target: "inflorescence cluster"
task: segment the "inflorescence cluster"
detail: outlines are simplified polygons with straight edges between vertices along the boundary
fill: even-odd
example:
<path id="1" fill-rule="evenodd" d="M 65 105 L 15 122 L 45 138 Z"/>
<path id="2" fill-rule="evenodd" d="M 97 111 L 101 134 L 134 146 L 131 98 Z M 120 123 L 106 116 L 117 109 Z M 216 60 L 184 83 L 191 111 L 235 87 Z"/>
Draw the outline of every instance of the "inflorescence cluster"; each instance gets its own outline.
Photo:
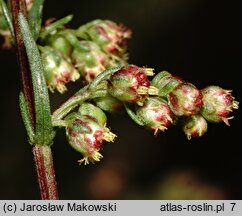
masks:
<path id="1" fill-rule="evenodd" d="M 230 90 L 226 90 L 218 86 L 211 85 L 200 90 L 193 85 L 166 71 L 155 73 L 152 68 L 139 67 L 128 63 L 127 41 L 131 36 L 131 31 L 124 26 L 108 20 L 94 20 L 75 29 L 66 28 L 66 24 L 71 20 L 70 16 L 57 21 L 48 20 L 42 29 L 37 40 L 38 47 L 41 55 L 46 83 L 51 92 L 57 91 L 63 94 L 67 89 L 67 83 L 81 79 L 83 88 L 71 98 L 53 114 L 53 126 L 65 127 L 68 140 L 71 146 L 83 155 L 81 162 L 87 163 L 98 161 L 102 158 L 100 151 L 105 141 L 112 142 L 116 137 L 107 126 L 107 118 L 104 112 L 119 113 L 123 110 L 138 124 L 147 128 L 156 134 L 160 131 L 165 131 L 170 125 L 179 123 L 188 139 L 204 135 L 207 130 L 207 122 L 217 123 L 223 122 L 228 126 L 233 109 L 238 109 L 238 102 L 234 100 Z M 3 16 L 0 9 L 0 34 L 5 37 L 4 47 L 11 47 L 11 37 Z M 102 73 L 113 68 L 118 68 L 107 76 L 100 77 Z M 76 106 L 80 106 L 77 111 L 72 111 Z M 28 8 L 31 8 L 31 1 L 28 1 Z M 148 76 L 154 77 L 148 80 Z"/>

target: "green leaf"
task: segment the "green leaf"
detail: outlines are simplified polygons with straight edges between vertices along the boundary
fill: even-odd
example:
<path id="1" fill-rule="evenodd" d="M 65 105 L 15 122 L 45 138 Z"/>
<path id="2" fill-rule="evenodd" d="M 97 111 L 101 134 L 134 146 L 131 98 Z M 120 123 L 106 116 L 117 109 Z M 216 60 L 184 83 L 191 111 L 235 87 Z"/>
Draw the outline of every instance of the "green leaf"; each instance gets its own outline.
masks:
<path id="1" fill-rule="evenodd" d="M 72 20 L 73 16 L 74 15 L 69 15 L 52 23 L 43 29 L 40 34 L 40 38 L 44 39 L 47 36 L 52 32 L 59 28 L 61 28 L 66 24 Z"/>
<path id="2" fill-rule="evenodd" d="M 29 142 L 30 144 L 34 144 L 35 136 L 34 130 L 31 119 L 28 107 L 24 94 L 21 92 L 20 91 L 19 100 L 20 108 L 23 121 L 28 135 Z"/>
<path id="3" fill-rule="evenodd" d="M 0 0 L 0 4 L 3 15 L 6 20 L 6 21 L 8 25 L 8 27 L 12 36 L 12 37 L 13 42 L 15 37 L 13 24 L 12 22 L 12 18 L 9 10 L 4 0 Z"/>
<path id="4" fill-rule="evenodd" d="M 125 108 L 127 113 L 132 120 L 137 124 L 141 126 L 144 126 L 144 123 L 142 121 L 133 111 L 127 104 L 128 103 L 124 103 Z"/>
<path id="5" fill-rule="evenodd" d="M 120 67 L 117 67 L 109 69 L 106 70 L 101 73 L 90 83 L 89 88 L 91 90 L 95 90 L 97 86 L 101 81 L 105 79 L 109 76 L 120 70 L 123 66 L 118 66 Z"/>
<path id="6" fill-rule="evenodd" d="M 37 0 L 33 1 L 33 4 L 28 14 L 29 24 L 33 37 L 36 40 L 38 38 L 41 28 L 42 21 L 43 5 L 45 0 Z"/>
<path id="7" fill-rule="evenodd" d="M 152 86 L 158 87 L 159 83 L 161 79 L 167 76 L 171 76 L 172 75 L 168 72 L 166 71 L 162 71 L 157 74 L 155 76 L 152 80 L 151 83 Z"/>
<path id="8" fill-rule="evenodd" d="M 44 77 L 43 68 L 40 55 L 36 44 L 34 38 L 33 38 L 28 24 L 24 16 L 21 12 L 18 16 L 18 20 L 20 27 L 20 29 L 23 39 L 27 54 L 30 67 L 31 75 L 33 86 L 34 93 L 35 109 L 36 122 L 35 129 L 35 138 L 36 144 L 43 145 L 50 145 L 54 136 L 51 120 L 51 115 L 49 99 L 48 91 Z"/>

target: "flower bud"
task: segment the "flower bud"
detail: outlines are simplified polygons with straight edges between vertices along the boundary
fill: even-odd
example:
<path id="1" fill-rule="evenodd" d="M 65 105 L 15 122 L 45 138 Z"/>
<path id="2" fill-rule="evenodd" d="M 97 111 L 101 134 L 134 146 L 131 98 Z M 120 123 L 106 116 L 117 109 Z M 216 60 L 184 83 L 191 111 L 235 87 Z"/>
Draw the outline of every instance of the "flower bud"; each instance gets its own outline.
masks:
<path id="1" fill-rule="evenodd" d="M 158 90 L 159 88 L 158 96 L 163 97 L 167 97 L 168 94 L 180 84 L 183 82 L 179 77 L 173 75 L 166 71 L 163 71 L 159 73 L 155 75 L 155 76 L 151 82 L 151 85 L 155 86 Z"/>
<path id="2" fill-rule="evenodd" d="M 85 165 L 90 163 L 89 161 L 93 163 L 96 161 L 100 161 L 103 157 L 99 151 L 100 151 L 105 141 L 112 142 L 116 136 L 115 134 L 111 133 L 109 129 L 99 124 L 88 116 L 83 115 L 82 117 L 80 113 L 72 113 L 65 118 L 66 126 L 66 134 L 69 142 L 72 147 L 83 155 L 83 159 L 79 160 L 80 164 L 84 162 Z"/>
<path id="3" fill-rule="evenodd" d="M 175 115 L 180 116 L 190 116 L 195 114 L 199 111 L 201 106 L 202 106 L 202 95 L 200 91 L 193 85 L 189 83 L 183 83 L 179 85 L 173 90 L 173 91 L 168 94 L 168 103 L 171 109 Z"/>
<path id="4" fill-rule="evenodd" d="M 95 98 L 94 100 L 97 106 L 101 108 L 103 110 L 110 113 L 117 113 L 122 112 L 124 107 L 123 108 L 123 103 L 117 99 L 111 96 L 112 95 L 107 95 L 109 96 Z"/>
<path id="5" fill-rule="evenodd" d="M 199 137 L 203 136 L 207 131 L 207 123 L 206 121 L 201 115 L 197 114 L 195 115 L 193 115 L 184 119 L 182 123 L 182 128 L 184 132 L 189 140 L 192 138 Z"/>
<path id="6" fill-rule="evenodd" d="M 88 51 L 83 51 L 79 49 L 75 48 L 72 54 L 72 59 L 76 66 L 78 70 L 81 74 L 84 79 L 89 83 L 90 82 L 98 75 L 105 70 L 108 64 L 108 56 L 102 51 L 98 45 L 92 42 L 88 41 L 80 41 L 79 43 L 83 44 L 81 45 L 85 47 L 86 47 Z"/>
<path id="7" fill-rule="evenodd" d="M 65 85 L 67 83 L 71 81 L 76 81 L 80 76 L 78 72 L 74 67 L 61 53 L 54 49 L 50 47 L 45 46 L 40 48 L 41 52 L 42 61 L 44 68 L 44 73 L 47 85 L 50 90 L 50 91 L 54 92 L 55 88 L 56 89 L 61 93 L 65 92 L 67 89 Z"/>
<path id="8" fill-rule="evenodd" d="M 229 124 L 228 120 L 233 118 L 231 115 L 229 118 L 229 114 L 232 113 L 233 109 L 238 109 L 239 107 L 239 102 L 235 101 L 234 98 L 231 93 L 233 91 L 220 88 L 222 87 L 216 86 L 208 86 L 202 90 L 203 98 L 203 105 L 201 109 L 201 113 L 206 120 L 212 122 L 216 123 L 221 122 L 223 121 L 225 124 L 229 126 Z"/>
<path id="9" fill-rule="evenodd" d="M 115 23 L 111 21 L 107 20 L 95 20 L 91 22 L 90 22 L 85 25 L 82 26 L 78 29 L 76 34 L 80 36 L 87 35 L 95 42 L 100 45 L 105 52 L 108 53 L 119 56 L 123 56 L 125 59 L 125 54 L 127 49 L 127 45 L 126 47 L 127 41 L 126 41 L 131 35 L 131 31 L 122 25 L 118 25 Z"/>
<path id="10" fill-rule="evenodd" d="M 72 51 L 72 47 L 70 43 L 65 39 L 65 37 L 57 32 L 58 33 L 56 33 L 52 35 L 51 34 L 47 41 L 47 45 L 59 51 L 66 56 L 70 57 Z"/>
<path id="11" fill-rule="evenodd" d="M 79 110 L 78 112 L 82 115 L 90 116 L 90 117 L 100 125 L 103 126 L 105 126 L 107 121 L 107 118 L 104 112 L 98 107 L 97 107 L 94 105 L 90 103 L 85 102 L 80 105 Z"/>
<path id="12" fill-rule="evenodd" d="M 142 107 L 139 107 L 136 112 L 137 116 L 147 127 L 153 131 L 154 131 L 154 134 L 157 134 L 158 130 L 165 131 L 169 125 L 173 123 L 174 115 L 171 110 L 167 103 L 164 99 L 157 97 L 148 97 L 145 101 Z"/>
<path id="13" fill-rule="evenodd" d="M 153 69 L 147 68 L 141 68 L 134 65 L 128 65 L 121 69 L 110 77 L 108 85 L 110 87 L 108 88 L 110 95 L 111 95 L 121 101 L 133 103 L 137 103 L 142 106 L 144 99 L 149 95 L 147 94 L 152 94 L 154 95 L 158 93 L 156 88 L 152 86 L 150 86 L 150 83 L 147 77 L 147 75 L 153 75 Z"/>

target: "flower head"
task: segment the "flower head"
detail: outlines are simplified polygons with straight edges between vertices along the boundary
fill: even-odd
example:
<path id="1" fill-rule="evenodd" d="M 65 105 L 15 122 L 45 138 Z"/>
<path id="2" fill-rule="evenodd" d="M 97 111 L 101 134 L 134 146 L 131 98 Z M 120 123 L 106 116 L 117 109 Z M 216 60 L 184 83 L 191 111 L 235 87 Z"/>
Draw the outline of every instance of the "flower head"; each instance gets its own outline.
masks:
<path id="1" fill-rule="evenodd" d="M 167 103 L 164 99 L 157 97 L 148 97 L 145 101 L 142 107 L 139 107 L 136 112 L 138 118 L 142 121 L 143 121 L 147 128 L 151 129 L 154 133 L 155 134 L 157 134 L 158 130 L 164 131 L 169 125 L 173 123 L 174 117 L 174 115 L 171 110 Z"/>
<path id="2" fill-rule="evenodd" d="M 137 103 L 142 106 L 144 100 L 148 95 L 149 94 L 154 94 L 154 95 L 158 93 L 156 88 L 151 86 L 149 81 L 147 77 L 147 75 L 153 75 L 153 69 L 147 68 L 141 68 L 134 65 L 128 65 L 121 69 L 117 72 L 112 75 L 108 81 L 109 88 L 108 88 L 110 95 L 111 95 L 121 101 L 133 103 Z"/>
<path id="3" fill-rule="evenodd" d="M 77 35 L 81 35 L 85 34 L 87 36 L 92 40 L 101 46 L 104 51 L 110 54 L 121 56 L 125 58 L 126 56 L 125 54 L 127 49 L 126 42 L 127 44 L 127 40 L 131 35 L 131 31 L 122 25 L 118 25 L 115 23 L 109 20 L 95 20 L 91 22 L 90 22 L 85 25 L 81 26 L 77 31 Z"/>
<path id="4" fill-rule="evenodd" d="M 48 38 L 47 42 L 46 40 L 48 46 L 49 46 L 59 51 L 64 55 L 70 57 L 70 56 L 72 52 L 73 47 L 71 45 L 61 33 L 60 31 L 56 32 L 55 34 L 51 34 Z"/>
<path id="5" fill-rule="evenodd" d="M 179 85 L 176 88 L 168 94 L 168 103 L 174 114 L 178 116 L 190 116 L 197 113 L 202 105 L 203 104 L 202 99 L 202 95 L 200 91 L 193 85 L 189 83 L 183 83 Z"/>
<path id="6" fill-rule="evenodd" d="M 55 88 L 56 89 L 61 93 L 65 92 L 67 89 L 65 85 L 66 84 L 71 81 L 76 81 L 80 76 L 78 72 L 74 67 L 61 53 L 54 49 L 46 46 L 41 48 L 41 53 L 42 61 L 44 68 L 44 73 L 47 85 L 50 90 L 50 91 L 54 92 Z"/>
<path id="7" fill-rule="evenodd" d="M 193 115 L 184 119 L 183 120 L 182 124 L 182 128 L 184 132 L 189 140 L 193 137 L 200 137 L 206 133 L 207 131 L 207 123 L 206 121 L 201 115 L 197 114 L 195 115 Z"/>
<path id="8" fill-rule="evenodd" d="M 235 101 L 233 96 L 232 95 L 230 90 L 225 90 L 218 86 L 208 86 L 202 90 L 203 98 L 203 105 L 201 109 L 202 114 L 205 119 L 211 122 L 225 122 L 226 125 L 230 125 L 229 124 L 228 120 L 234 117 L 230 116 L 229 116 L 231 112 L 232 114 L 233 109 L 238 109 L 239 107 L 239 102 Z"/>
<path id="9" fill-rule="evenodd" d="M 82 76 L 88 83 L 92 81 L 95 77 L 105 70 L 108 65 L 108 56 L 102 51 L 98 45 L 93 42 L 89 41 L 84 41 L 84 40 L 79 42 L 82 46 L 86 48 L 86 51 L 75 48 L 72 54 L 72 59 L 75 64 L 75 65 Z"/>
<path id="10" fill-rule="evenodd" d="M 89 164 L 89 161 L 93 163 L 100 160 L 103 157 L 99 151 L 102 149 L 103 144 L 107 141 L 112 142 L 116 136 L 115 134 L 111 133 L 107 127 L 101 125 L 94 119 L 87 115 L 82 115 L 79 113 L 72 113 L 65 118 L 66 125 L 66 133 L 69 143 L 72 147 L 83 155 L 83 159 L 79 160 L 80 163 Z"/>

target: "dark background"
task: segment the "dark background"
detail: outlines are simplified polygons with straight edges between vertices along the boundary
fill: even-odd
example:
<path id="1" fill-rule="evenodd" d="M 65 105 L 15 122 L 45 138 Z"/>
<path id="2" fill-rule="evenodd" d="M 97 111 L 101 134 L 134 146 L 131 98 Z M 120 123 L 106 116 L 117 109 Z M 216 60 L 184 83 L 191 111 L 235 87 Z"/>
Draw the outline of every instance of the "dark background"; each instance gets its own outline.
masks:
<path id="1" fill-rule="evenodd" d="M 73 150 L 66 141 L 64 130 L 58 131 L 53 148 L 54 161 L 59 189 L 61 199 L 242 199 L 241 138 L 241 109 L 234 112 L 235 118 L 230 121 L 230 128 L 223 124 L 209 124 L 208 132 L 201 138 L 188 141 L 179 126 L 175 126 L 155 137 L 148 131 L 136 125 L 126 115 L 114 116 L 108 116 L 109 125 L 118 136 L 114 144 L 105 144 L 103 151 L 104 159 L 95 165 L 79 166 L 77 161 L 82 156 Z M 74 14 L 74 18 L 70 25 L 74 28 L 96 18 L 109 19 L 119 23 L 123 23 L 133 30 L 133 36 L 129 43 L 130 63 L 155 68 L 156 72 L 166 70 L 181 77 L 185 80 L 194 84 L 200 89 L 211 84 L 218 85 L 226 89 L 232 89 L 236 100 L 241 101 L 241 86 L 239 76 L 241 72 L 241 14 L 240 7 L 233 1 L 185 0 L 141 0 L 65 1 L 47 0 L 44 9 L 44 19 L 51 17 L 61 18 L 69 14 Z M 18 68 L 14 51 L 0 50 L 1 67 L 0 92 L 1 135 L 0 148 L 0 199 L 39 199 L 35 172 L 32 160 L 31 148 L 27 142 L 26 135 L 20 115 L 18 104 L 18 96 L 20 89 Z M 53 110 L 64 100 L 63 96 L 51 94 Z M 67 96 L 79 87 L 71 84 Z"/>

